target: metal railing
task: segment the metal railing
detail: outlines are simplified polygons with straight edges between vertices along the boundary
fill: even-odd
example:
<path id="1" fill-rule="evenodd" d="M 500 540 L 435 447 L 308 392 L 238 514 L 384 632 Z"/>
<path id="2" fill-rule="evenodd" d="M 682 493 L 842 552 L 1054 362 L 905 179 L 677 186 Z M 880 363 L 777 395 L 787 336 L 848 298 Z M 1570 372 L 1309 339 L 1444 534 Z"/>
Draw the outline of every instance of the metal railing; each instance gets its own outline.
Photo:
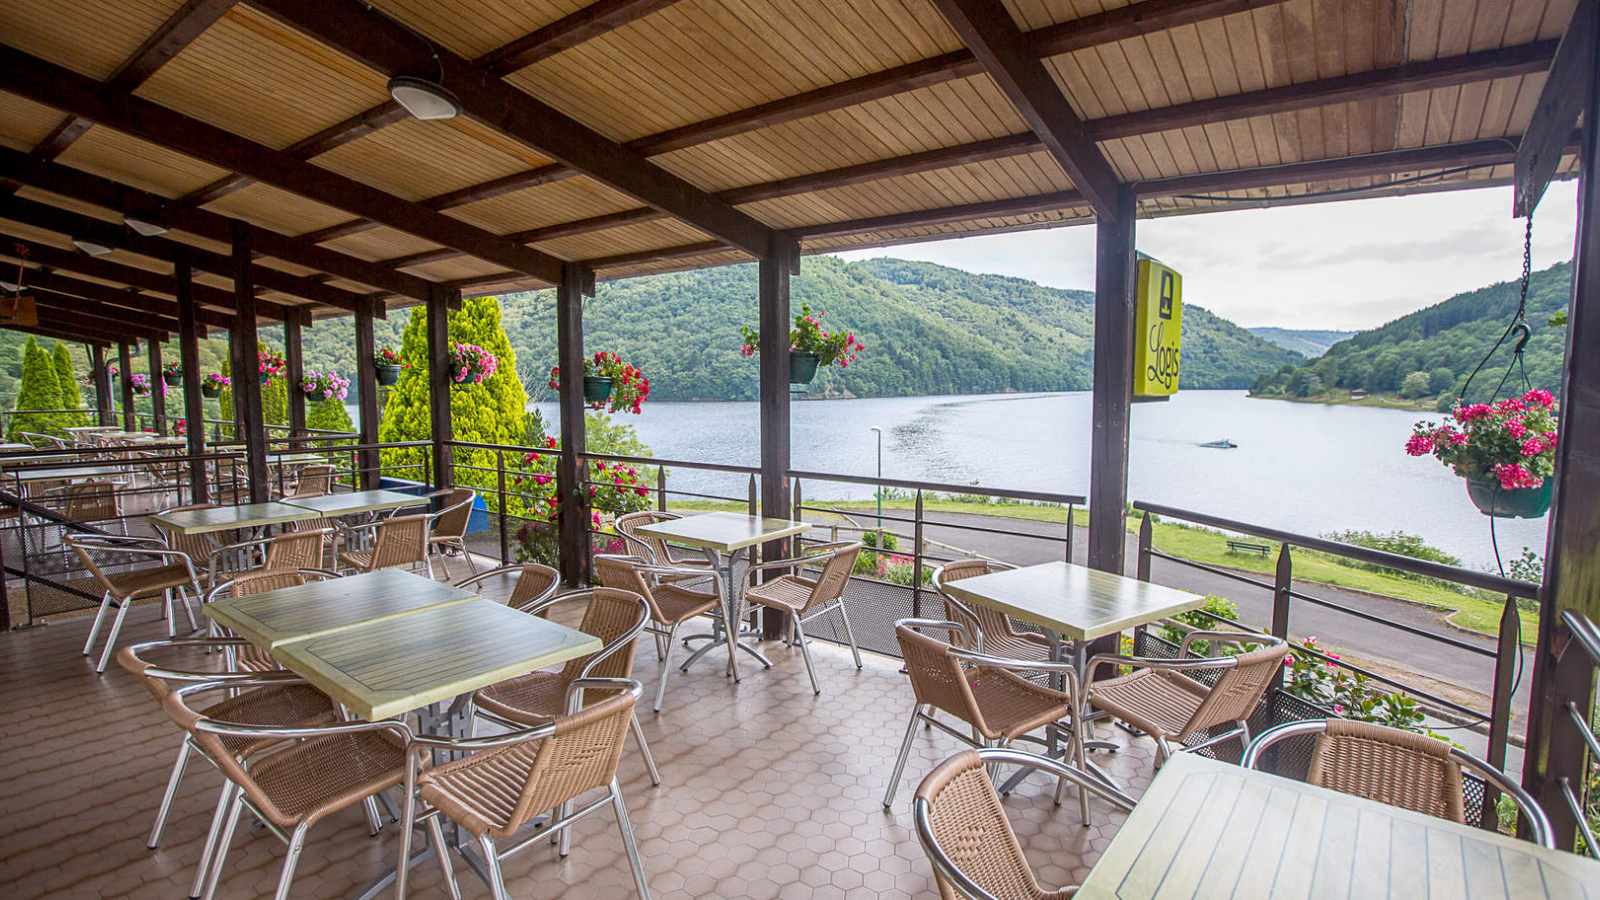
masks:
<path id="1" fill-rule="evenodd" d="M 1595 834 L 1596 820 L 1600 820 L 1600 797 L 1595 796 L 1600 768 L 1600 740 L 1597 736 L 1595 679 L 1600 670 L 1600 629 L 1582 613 L 1569 609 L 1561 612 L 1561 626 L 1570 637 L 1559 655 L 1552 681 L 1555 685 L 1554 724 L 1549 733 L 1552 753 L 1549 761 L 1553 785 L 1566 809 L 1548 809 L 1557 831 L 1557 845 L 1565 849 L 1574 849 L 1576 833 L 1582 835 L 1585 853 L 1600 860 L 1600 845 Z"/>

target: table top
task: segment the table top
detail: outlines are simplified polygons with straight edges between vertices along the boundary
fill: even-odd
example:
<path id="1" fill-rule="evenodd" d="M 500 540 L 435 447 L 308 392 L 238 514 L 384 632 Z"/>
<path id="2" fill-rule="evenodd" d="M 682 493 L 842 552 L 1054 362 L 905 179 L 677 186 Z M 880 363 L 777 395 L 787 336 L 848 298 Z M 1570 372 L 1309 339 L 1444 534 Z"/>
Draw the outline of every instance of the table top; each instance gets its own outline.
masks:
<path id="1" fill-rule="evenodd" d="M 735 513 L 716 512 L 699 514 L 647 524 L 636 528 L 639 533 L 660 537 L 677 543 L 726 553 L 765 542 L 803 534 L 812 527 L 809 523 L 777 518 L 766 518 Z"/>
<path id="2" fill-rule="evenodd" d="M 433 608 L 285 644 L 272 652 L 276 660 L 337 700 L 358 716 L 370 720 L 393 716 L 594 652 L 602 647 L 600 639 L 482 598 Z"/>
<path id="3" fill-rule="evenodd" d="M 1204 601 L 1203 596 L 1064 562 L 1053 562 L 946 582 L 943 589 L 961 601 L 995 607 L 1021 620 L 1055 632 L 1070 641 L 1089 640 L 1200 607 Z"/>
<path id="4" fill-rule="evenodd" d="M 1358 898 L 1547 898 L 1565 900 L 1594 897 L 1600 884 L 1600 863 L 1570 853 L 1548 850 L 1499 834 L 1189 754 L 1178 754 L 1168 760 L 1078 891 L 1077 900 L 1152 900 L 1157 897 L 1208 900 L 1293 897 L 1305 900 L 1342 900 Z"/>
<path id="5" fill-rule="evenodd" d="M 32 469 L 12 472 L 8 476 L 25 482 L 87 479 L 97 477 L 110 477 L 117 474 L 117 463 L 107 463 L 102 465 L 92 466 Z M 29 460 L 35 462 L 45 460 Z"/>
<path id="6" fill-rule="evenodd" d="M 62 429 L 69 433 L 78 434 L 100 432 L 105 432 L 122 431 L 118 426 L 91 425 L 87 426 L 73 426 Z"/>
<path id="7" fill-rule="evenodd" d="M 0 452 L 19 451 L 31 450 L 35 449 L 31 444 L 23 443 L 13 443 L 5 442 L 0 444 Z"/>
<path id="8" fill-rule="evenodd" d="M 257 503 L 158 513 L 148 516 L 149 520 L 161 526 L 165 530 L 183 535 L 201 534 L 241 528 L 257 527 L 293 521 L 320 518 L 318 514 L 301 507 L 278 502 Z"/>
<path id="9" fill-rule="evenodd" d="M 326 458 L 321 454 L 309 451 L 280 451 L 267 454 L 268 458 L 280 462 L 292 463 L 297 462 L 326 462 Z"/>
<path id="10" fill-rule="evenodd" d="M 273 650 L 289 642 L 314 637 L 439 606 L 476 599 L 476 593 L 395 568 L 387 568 L 372 572 L 239 597 L 221 599 L 203 606 L 205 615 L 261 648 Z"/>
<path id="11" fill-rule="evenodd" d="M 344 493 L 335 493 L 318 497 L 284 500 L 288 504 L 315 511 L 324 516 L 336 516 L 392 509 L 426 503 L 422 497 L 390 490 L 370 490 Z"/>

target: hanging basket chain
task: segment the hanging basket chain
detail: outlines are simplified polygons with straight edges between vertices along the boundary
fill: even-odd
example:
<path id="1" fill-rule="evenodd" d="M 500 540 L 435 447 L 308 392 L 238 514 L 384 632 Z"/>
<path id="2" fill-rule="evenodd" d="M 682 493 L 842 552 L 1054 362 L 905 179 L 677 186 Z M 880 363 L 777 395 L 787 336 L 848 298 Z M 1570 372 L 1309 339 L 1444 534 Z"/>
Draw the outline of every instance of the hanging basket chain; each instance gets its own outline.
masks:
<path id="1" fill-rule="evenodd" d="M 1504 332 L 1470 373 L 1458 396 L 1458 402 L 1465 404 L 1472 381 L 1513 333 L 1519 334 L 1512 352 L 1512 360 L 1490 397 L 1489 403 L 1496 399 L 1514 370 L 1520 374 L 1524 390 L 1530 387 L 1523 359 L 1523 352 L 1531 336 L 1531 330 L 1526 321 L 1525 313 L 1528 293 L 1531 281 L 1531 252 L 1533 217 L 1531 210 L 1526 217 L 1522 267 L 1518 305 L 1510 323 Z"/>

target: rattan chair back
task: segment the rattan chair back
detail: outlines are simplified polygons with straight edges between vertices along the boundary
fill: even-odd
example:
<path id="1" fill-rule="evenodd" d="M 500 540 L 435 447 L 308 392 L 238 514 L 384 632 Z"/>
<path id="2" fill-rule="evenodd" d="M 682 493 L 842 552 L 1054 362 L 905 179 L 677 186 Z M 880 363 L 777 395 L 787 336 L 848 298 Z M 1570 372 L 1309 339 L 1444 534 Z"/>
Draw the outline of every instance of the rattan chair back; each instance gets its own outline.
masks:
<path id="1" fill-rule="evenodd" d="M 68 534 L 63 537 L 64 543 L 72 549 L 84 567 L 104 590 L 119 598 L 126 598 L 130 593 L 117 579 L 116 575 L 106 572 L 102 567 L 95 554 L 115 554 L 119 548 L 96 542 L 92 537 Z M 135 557 L 131 554 L 124 553 L 130 558 L 128 564 L 132 564 Z"/>
<path id="2" fill-rule="evenodd" d="M 121 515 L 120 496 L 114 483 L 102 480 L 90 480 L 66 488 L 66 517 L 79 522 L 92 522 L 119 519 Z"/>
<path id="3" fill-rule="evenodd" d="M 1306 781 L 1311 784 L 1461 823 L 1465 822 L 1462 769 L 1451 757 L 1451 743 L 1428 736 L 1376 724 L 1331 718 L 1315 742 Z"/>
<path id="4" fill-rule="evenodd" d="M 279 534 L 268 543 L 263 568 L 270 570 L 295 570 L 303 568 L 319 568 L 322 564 L 325 541 L 331 533 L 331 529 L 292 531 Z"/>
<path id="5" fill-rule="evenodd" d="M 946 619 L 963 624 L 976 637 L 980 635 L 1007 635 L 1015 633 L 1008 616 L 999 610 L 980 604 L 967 605 L 954 598 L 943 590 L 943 583 L 989 574 L 1014 567 L 981 559 L 965 559 L 950 562 L 936 569 L 931 576 L 931 582 L 942 598 Z M 963 637 L 957 633 L 953 638 L 957 646 L 962 646 Z"/>
<path id="6" fill-rule="evenodd" d="M 648 578 L 635 568 L 635 562 L 642 558 L 604 554 L 598 554 L 593 557 L 593 568 L 596 579 L 605 587 L 632 592 L 642 597 L 648 606 L 653 621 L 665 621 L 665 617 L 654 598 Z"/>
<path id="7" fill-rule="evenodd" d="M 634 549 L 643 549 L 650 564 L 669 567 L 674 561 L 664 540 L 656 536 L 638 533 L 637 529 L 641 526 L 682 518 L 679 515 L 661 511 L 646 510 L 628 513 L 617 517 L 613 524 L 616 529 Z"/>
<path id="8" fill-rule="evenodd" d="M 615 678 L 626 679 L 631 678 L 637 643 L 636 637 L 647 613 L 639 595 L 631 591 L 598 586 L 588 592 L 589 598 L 578 630 L 601 640 L 604 647 L 594 654 L 567 661 L 562 671 L 562 681 L 567 684 L 580 677 Z M 614 647 L 615 643 L 624 639 L 632 631 L 634 639 Z M 584 594 L 574 594 L 573 599 L 581 598 Z"/>
<path id="9" fill-rule="evenodd" d="M 442 503 L 443 510 L 434 521 L 432 535 L 437 538 L 442 537 L 459 538 L 464 536 L 473 510 L 472 504 L 476 497 L 476 492 L 468 488 L 455 488 Z"/>
<path id="10" fill-rule="evenodd" d="M 211 553 L 215 546 L 205 534 L 185 534 L 167 531 L 160 527 L 159 523 L 153 523 L 161 534 L 168 548 L 184 553 L 188 557 L 198 570 L 203 569 L 208 563 Z M 214 503 L 200 503 L 173 507 L 163 512 L 180 512 L 216 508 Z"/>
<path id="11" fill-rule="evenodd" d="M 550 566 L 537 563 L 528 563 L 523 566 L 507 602 L 508 607 L 520 608 L 548 597 L 560 578 L 558 571 Z"/>
<path id="12" fill-rule="evenodd" d="M 802 613 L 821 604 L 829 603 L 842 597 L 847 587 L 856 561 L 862 549 L 862 543 L 856 542 L 832 551 L 815 581 L 811 595 Z"/>
<path id="13" fill-rule="evenodd" d="M 1001 900 L 1036 900 L 1070 896 L 1072 892 L 1047 892 L 1039 886 L 987 772 L 986 765 L 977 752 L 968 749 L 945 761 L 926 776 L 915 792 L 916 801 L 926 802 L 929 837 L 948 862 L 992 897 Z M 935 879 L 942 900 L 964 900 L 971 895 L 960 890 L 935 866 Z"/>
<path id="14" fill-rule="evenodd" d="M 308 498 L 324 496 L 332 492 L 335 468 L 329 464 L 306 465 L 300 469 L 294 489 L 286 496 L 290 498 Z"/>
<path id="15" fill-rule="evenodd" d="M 987 728 L 967 677 L 967 669 L 950 652 L 951 644 L 920 632 L 908 625 L 897 625 L 895 633 L 917 702 L 942 710 L 987 732 Z"/>
<path id="16" fill-rule="evenodd" d="M 389 517 L 376 526 L 376 536 L 368 571 L 397 566 L 425 565 L 428 533 L 428 516 L 424 514 Z"/>
<path id="17" fill-rule="evenodd" d="M 1290 648 L 1288 644 L 1279 642 L 1245 652 L 1234 657 L 1235 666 L 1221 669 L 1216 682 L 1210 689 L 1181 732 L 1173 737 L 1180 742 L 1201 731 L 1223 724 L 1248 719 L 1274 680 Z"/>

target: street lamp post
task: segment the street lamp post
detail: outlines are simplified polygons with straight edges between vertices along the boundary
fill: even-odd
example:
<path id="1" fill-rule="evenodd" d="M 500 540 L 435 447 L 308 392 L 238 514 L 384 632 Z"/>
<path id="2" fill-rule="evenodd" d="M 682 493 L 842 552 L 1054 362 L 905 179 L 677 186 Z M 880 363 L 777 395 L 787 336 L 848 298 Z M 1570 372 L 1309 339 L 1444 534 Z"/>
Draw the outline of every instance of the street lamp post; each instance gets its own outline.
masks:
<path id="1" fill-rule="evenodd" d="M 883 486 L 881 482 L 883 474 L 882 457 L 882 428 L 878 426 L 871 426 L 871 431 L 875 433 L 877 442 L 877 477 L 879 482 L 876 486 L 877 504 L 877 532 L 878 550 L 882 550 L 883 539 L 882 528 L 882 502 Z"/>

